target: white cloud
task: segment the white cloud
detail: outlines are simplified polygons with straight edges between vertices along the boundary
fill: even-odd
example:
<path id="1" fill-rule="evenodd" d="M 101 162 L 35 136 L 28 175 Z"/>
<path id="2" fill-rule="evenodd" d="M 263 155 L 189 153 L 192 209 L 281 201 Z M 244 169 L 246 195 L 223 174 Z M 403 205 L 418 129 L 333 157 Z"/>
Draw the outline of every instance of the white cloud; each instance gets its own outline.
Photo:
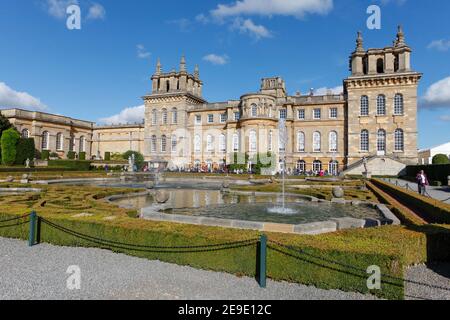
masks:
<path id="1" fill-rule="evenodd" d="M 440 119 L 441 121 L 450 122 L 450 115 L 444 115 L 440 116 Z"/>
<path id="2" fill-rule="evenodd" d="M 31 110 L 44 111 L 49 108 L 39 100 L 41 99 L 36 98 L 25 92 L 19 92 L 14 90 L 4 83 L 0 81 L 0 108 L 25 108 Z"/>
<path id="3" fill-rule="evenodd" d="M 439 51 L 446 51 L 450 50 L 450 40 L 446 40 L 442 39 L 440 40 L 435 40 L 430 43 L 427 48 L 430 49 L 435 49 Z"/>
<path id="4" fill-rule="evenodd" d="M 262 38 L 268 38 L 272 37 L 272 33 L 265 27 L 261 25 L 257 25 L 250 19 L 246 19 L 236 18 L 233 23 L 231 27 L 232 30 L 239 30 L 240 33 L 247 34 L 253 37 L 257 40 L 261 39 Z"/>
<path id="5" fill-rule="evenodd" d="M 277 15 L 290 16 L 294 16 L 298 18 L 301 18 L 308 14 L 326 14 L 332 10 L 333 6 L 333 0 L 241 0 L 229 5 L 223 4 L 219 4 L 216 9 L 211 11 L 212 16 L 219 19 L 227 17 L 246 15 L 272 16 Z"/>
<path id="6" fill-rule="evenodd" d="M 181 19 L 170 20 L 166 22 L 166 23 L 177 26 L 178 29 L 182 32 L 188 32 L 192 30 L 192 24 L 190 20 L 185 18 L 181 18 Z"/>
<path id="7" fill-rule="evenodd" d="M 427 90 L 423 98 L 423 107 L 429 108 L 450 107 L 450 77 L 447 77 L 431 85 Z"/>
<path id="8" fill-rule="evenodd" d="M 127 108 L 123 110 L 118 114 L 114 115 L 110 117 L 99 119 L 99 123 L 110 125 L 115 124 L 137 123 L 142 123 L 142 122 L 145 117 L 145 107 L 146 106 L 143 105 L 139 106 Z"/>
<path id="9" fill-rule="evenodd" d="M 326 95 L 329 93 L 334 94 L 342 94 L 343 92 L 343 86 L 339 86 L 332 88 L 324 87 L 314 90 L 314 94 L 317 96 Z"/>
<path id="10" fill-rule="evenodd" d="M 226 55 L 219 55 L 213 54 L 209 54 L 205 56 L 204 55 L 203 60 L 211 63 L 215 65 L 224 65 L 228 63 L 229 61 L 229 57 Z"/>
<path id="11" fill-rule="evenodd" d="M 49 15 L 50 15 L 58 19 L 62 19 L 66 17 L 66 13 L 67 7 L 74 4 L 78 4 L 78 0 L 47 0 L 44 4 L 45 7 Z"/>
<path id="12" fill-rule="evenodd" d="M 135 47 L 137 47 L 137 54 L 138 58 L 143 59 L 149 58 L 151 55 L 151 53 L 147 51 L 144 45 L 140 44 L 139 44 Z"/>
<path id="13" fill-rule="evenodd" d="M 95 20 L 99 19 L 101 20 L 105 19 L 106 15 L 106 11 L 104 7 L 100 4 L 98 3 L 94 3 L 89 9 L 87 16 L 87 19 L 90 20 Z"/>

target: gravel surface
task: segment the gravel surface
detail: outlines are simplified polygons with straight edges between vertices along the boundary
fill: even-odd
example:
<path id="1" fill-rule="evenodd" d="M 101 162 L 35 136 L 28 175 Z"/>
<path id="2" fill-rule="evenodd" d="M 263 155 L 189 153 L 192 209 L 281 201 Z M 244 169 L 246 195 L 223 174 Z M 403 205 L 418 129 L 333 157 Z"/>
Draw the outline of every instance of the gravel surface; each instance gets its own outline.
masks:
<path id="1" fill-rule="evenodd" d="M 280 300 L 314 300 L 318 299 L 339 300 L 374 299 L 373 297 L 354 293 L 346 293 L 335 290 L 323 290 L 312 287 L 268 280 L 266 289 L 261 289 L 253 278 L 239 278 L 228 274 L 198 270 L 189 267 L 185 267 L 118 254 L 105 250 L 95 249 L 58 247 L 42 243 L 30 249 L 24 241 L 0 238 L 0 300 L 15 299 L 142 299 L 168 300 L 185 299 L 189 300 L 200 299 L 225 300 L 265 300 L 269 299 Z M 68 290 L 66 283 L 71 274 L 66 274 L 68 267 L 76 264 L 81 270 L 81 290 Z"/>
<path id="2" fill-rule="evenodd" d="M 450 300 L 450 263 L 441 263 L 439 264 L 431 264 L 427 266 L 423 265 L 413 267 L 407 270 L 407 279 L 413 281 L 423 283 L 421 284 L 406 283 L 406 299 L 417 300 Z"/>

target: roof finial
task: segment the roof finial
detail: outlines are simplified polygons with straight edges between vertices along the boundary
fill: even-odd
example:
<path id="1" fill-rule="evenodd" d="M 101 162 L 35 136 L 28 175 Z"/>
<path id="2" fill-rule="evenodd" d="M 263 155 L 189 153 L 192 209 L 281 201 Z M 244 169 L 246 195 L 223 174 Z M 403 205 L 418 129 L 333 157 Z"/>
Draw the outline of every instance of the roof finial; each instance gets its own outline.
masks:
<path id="1" fill-rule="evenodd" d="M 357 43 L 356 50 L 357 52 L 361 52 L 364 51 L 363 42 L 362 32 L 360 31 L 358 31 L 357 36 L 356 45 Z"/>
<path id="2" fill-rule="evenodd" d="M 194 73 L 194 77 L 198 79 L 199 77 L 199 68 L 198 64 L 196 65 L 195 66 Z"/>
<path id="3" fill-rule="evenodd" d="M 159 75 L 161 74 L 162 68 L 160 60 L 160 59 L 158 56 L 156 70 L 156 74 Z"/>
<path id="4" fill-rule="evenodd" d="M 397 36 L 396 47 L 399 47 L 406 46 L 405 39 L 405 35 L 403 31 L 403 29 L 401 25 L 399 25 L 398 28 Z"/>
<path id="5" fill-rule="evenodd" d="M 186 70 L 186 61 L 184 53 L 181 58 L 180 65 L 180 70 L 181 72 L 185 72 Z"/>

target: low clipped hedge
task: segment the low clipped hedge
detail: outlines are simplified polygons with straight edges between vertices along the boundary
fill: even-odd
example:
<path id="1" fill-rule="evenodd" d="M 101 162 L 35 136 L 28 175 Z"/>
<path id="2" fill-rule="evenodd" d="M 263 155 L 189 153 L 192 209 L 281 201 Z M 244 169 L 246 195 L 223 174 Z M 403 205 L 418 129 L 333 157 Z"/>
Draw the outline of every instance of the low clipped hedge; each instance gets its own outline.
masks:
<path id="1" fill-rule="evenodd" d="M 0 166 L 0 173 L 18 173 L 22 172 L 27 173 L 32 172 L 30 173 L 37 172 L 51 172 L 72 171 L 78 171 L 74 169 L 68 169 L 64 167 L 37 167 L 27 168 L 23 166 L 21 167 L 16 166 L 14 167 L 5 167 Z"/>
<path id="2" fill-rule="evenodd" d="M 444 203 L 440 201 L 423 196 L 416 193 L 377 179 L 370 180 L 377 186 L 387 192 L 395 198 L 409 207 L 419 214 L 428 222 L 431 223 L 450 224 L 450 205 Z"/>
<path id="3" fill-rule="evenodd" d="M 426 262 L 428 258 L 427 238 L 425 233 L 409 230 L 401 226 L 386 226 L 372 229 L 358 229 L 317 236 L 303 236 L 287 234 L 268 233 L 268 239 L 302 250 L 305 254 L 298 254 L 294 251 L 288 250 L 269 242 L 267 265 L 268 278 L 300 283 L 326 289 L 337 289 L 354 292 L 369 293 L 388 299 L 404 299 L 403 275 L 404 266 Z M 258 232 L 252 231 L 156 222 L 127 218 L 121 218 L 111 221 L 105 221 L 94 217 L 77 219 L 65 217 L 45 217 L 53 222 L 66 228 L 97 237 L 125 243 L 142 244 L 157 246 L 190 246 L 207 245 L 252 239 L 259 236 Z M 232 273 L 237 275 L 255 277 L 257 267 L 257 245 L 247 247 L 235 248 L 227 250 L 192 253 L 165 253 L 136 251 L 124 249 L 113 249 L 113 251 L 139 257 L 190 266 L 201 269 Z M 103 246 L 74 237 L 52 228 L 44 223 L 40 223 L 40 241 L 57 245 L 80 247 L 98 247 L 108 249 Z M 378 265 L 384 273 L 397 279 L 383 278 L 382 290 L 369 291 L 367 284 L 368 275 L 365 271 L 371 265 Z M 13 228 L 0 228 L 0 236 L 13 238 L 28 239 L 28 224 Z M 0 214 L 0 220 L 12 217 Z M 446 247 L 439 241 L 441 248 Z"/>
<path id="4" fill-rule="evenodd" d="M 50 167 L 59 167 L 66 168 L 70 170 L 85 171 L 89 171 L 91 166 L 91 162 L 89 161 L 75 160 L 49 160 L 48 165 Z"/>

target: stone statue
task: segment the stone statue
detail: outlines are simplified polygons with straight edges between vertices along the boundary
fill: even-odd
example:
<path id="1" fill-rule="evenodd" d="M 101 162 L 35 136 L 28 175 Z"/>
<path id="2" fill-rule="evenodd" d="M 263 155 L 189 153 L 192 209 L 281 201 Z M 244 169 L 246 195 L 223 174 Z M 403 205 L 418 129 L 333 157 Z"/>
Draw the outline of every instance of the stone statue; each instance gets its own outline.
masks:
<path id="1" fill-rule="evenodd" d="M 130 172 L 134 172 L 134 168 L 135 160 L 134 154 L 128 158 L 128 165 L 129 163 L 128 170 Z"/>
<path id="2" fill-rule="evenodd" d="M 30 160 L 28 157 L 25 162 L 27 170 L 29 167 L 30 169 Z"/>
<path id="3" fill-rule="evenodd" d="M 365 157 L 363 157 L 362 162 L 363 160 L 363 164 L 365 171 L 366 174 L 368 172 L 367 163 L 367 158 Z"/>

